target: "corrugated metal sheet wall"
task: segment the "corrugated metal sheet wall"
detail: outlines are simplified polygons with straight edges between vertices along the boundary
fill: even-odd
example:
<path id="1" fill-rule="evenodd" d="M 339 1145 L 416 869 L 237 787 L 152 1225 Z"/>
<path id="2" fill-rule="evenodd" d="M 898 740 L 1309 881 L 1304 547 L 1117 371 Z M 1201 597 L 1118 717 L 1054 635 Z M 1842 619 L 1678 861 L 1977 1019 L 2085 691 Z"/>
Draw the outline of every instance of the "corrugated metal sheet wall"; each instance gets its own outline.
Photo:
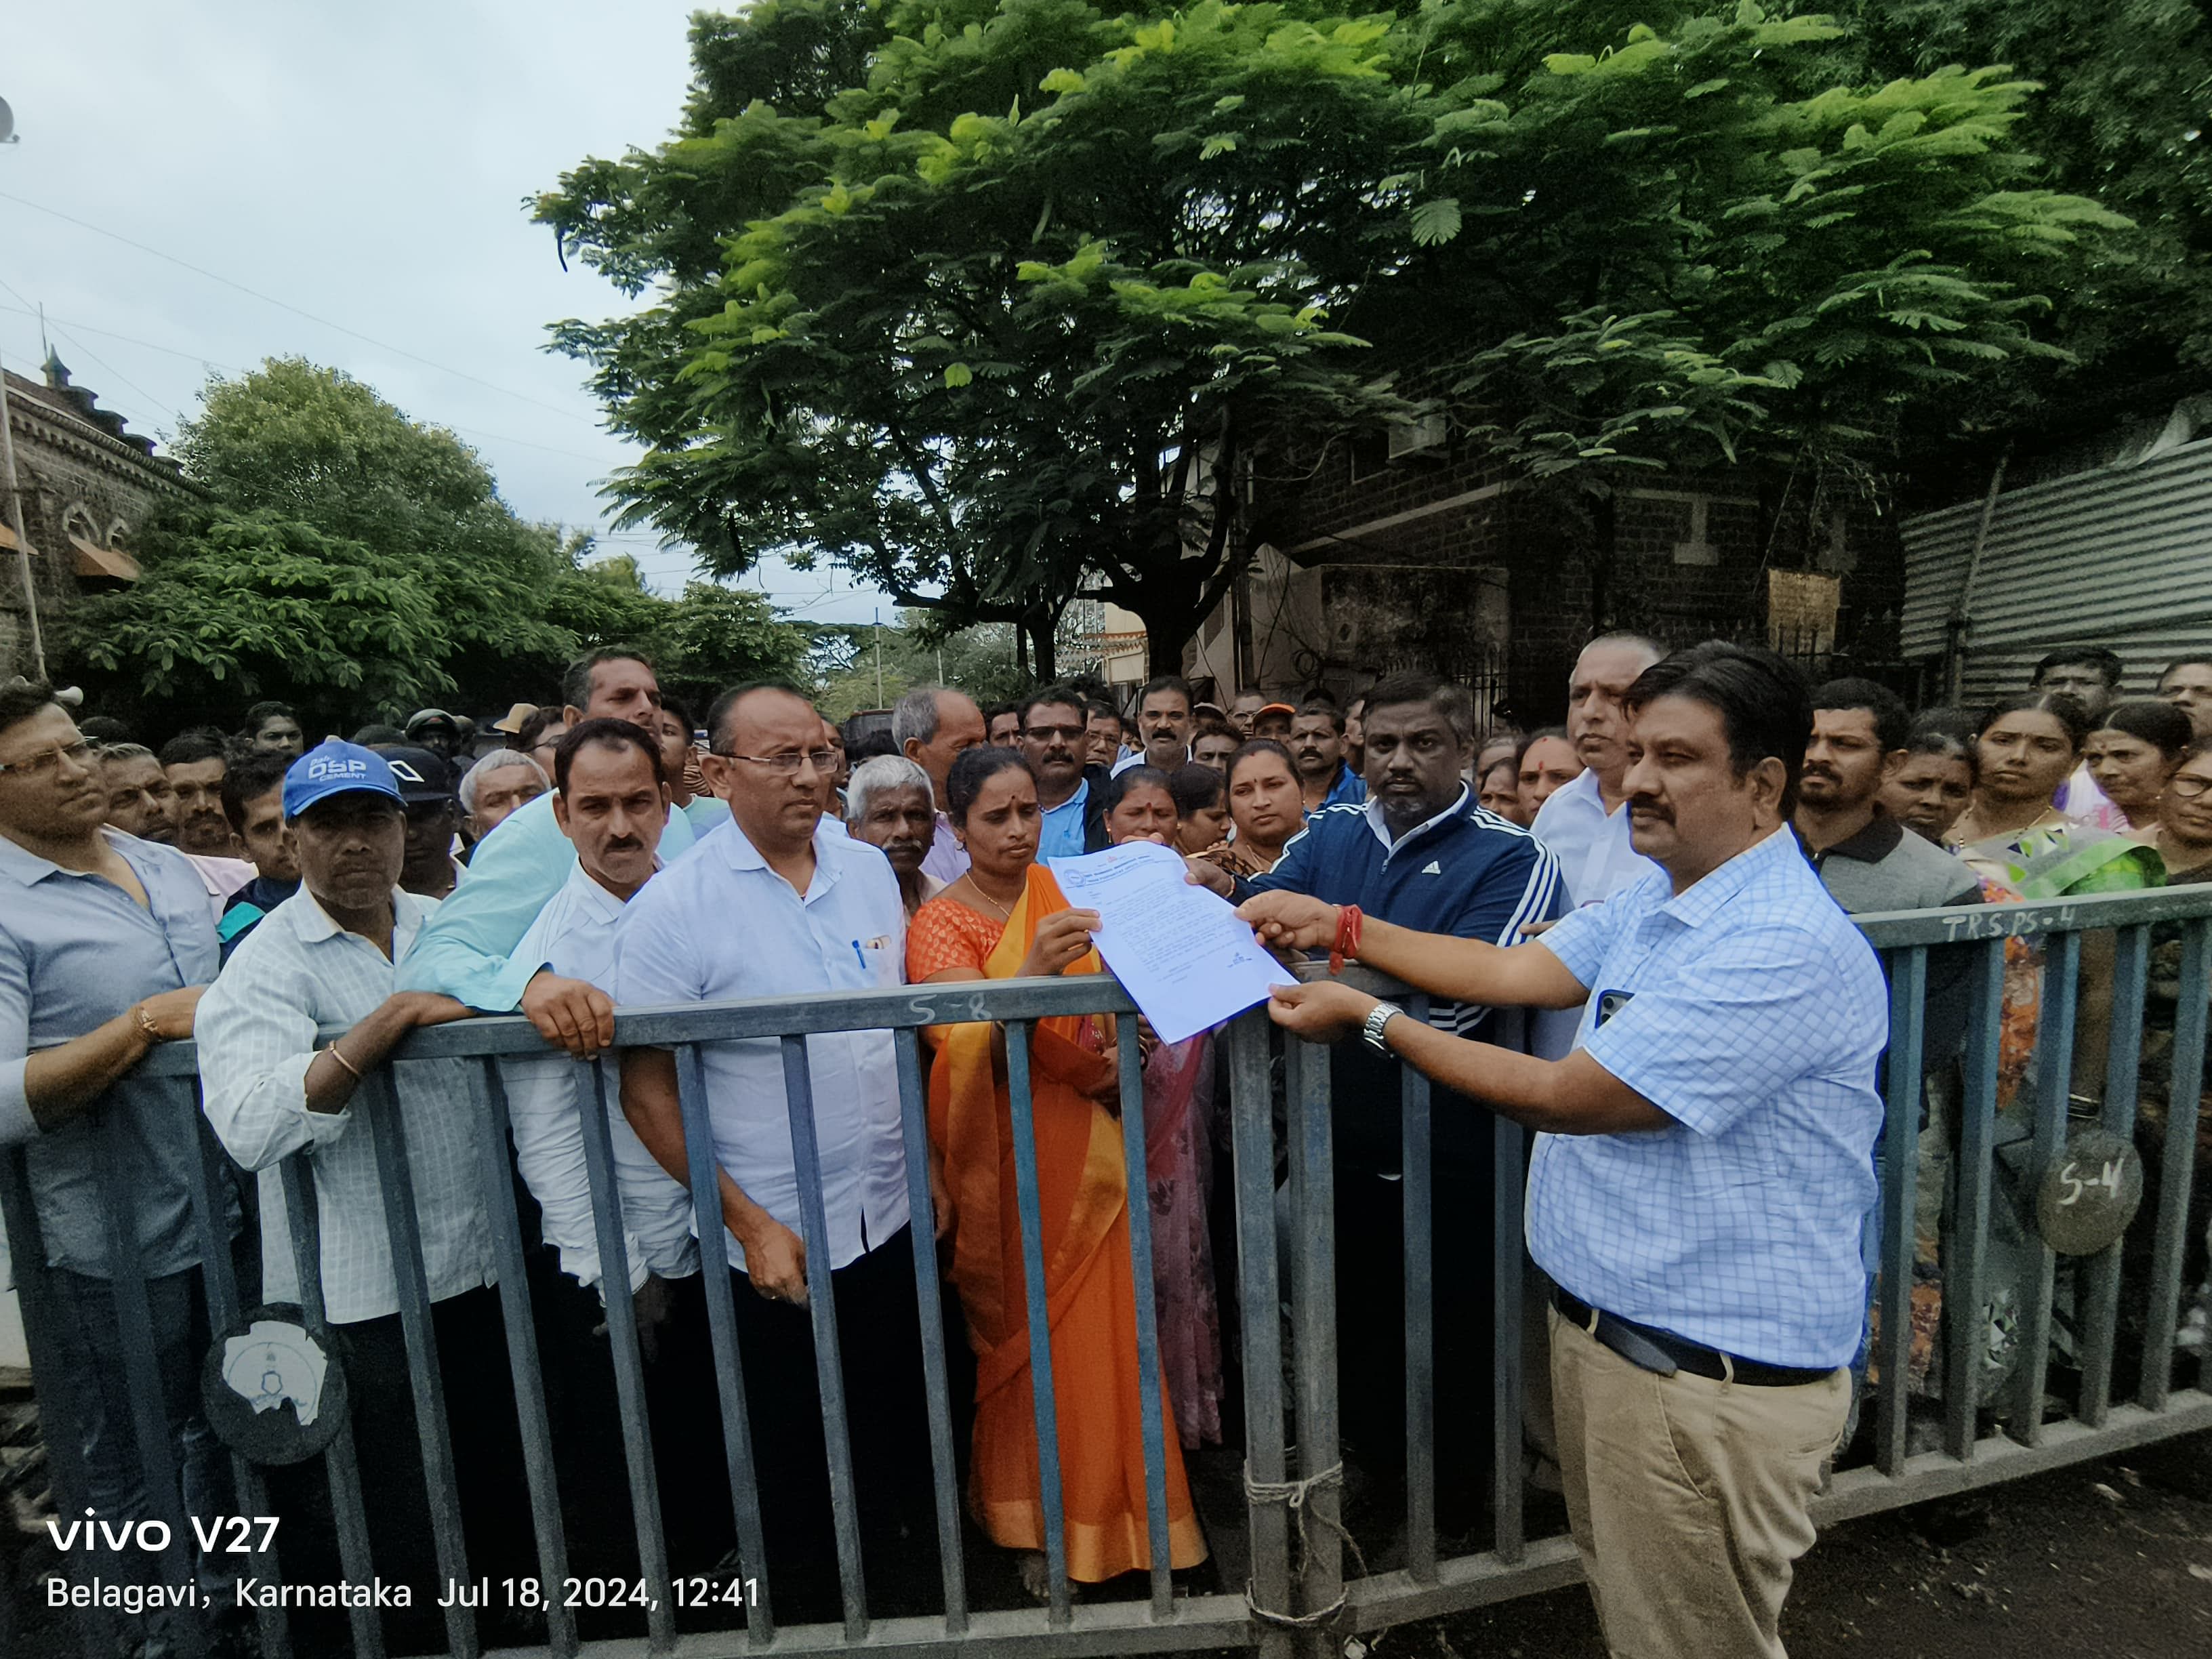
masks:
<path id="1" fill-rule="evenodd" d="M 2185 445 L 2138 465 L 2103 469 L 2004 493 L 1999 498 L 1968 611 L 1964 693 L 1968 704 L 2025 686 L 2034 661 L 2060 644 L 2097 643 L 2117 650 L 2126 662 L 2126 688 L 2148 692 L 2166 661 L 2184 652 L 2212 649 L 2212 439 Z M 1983 505 L 1978 499 L 1900 524 L 1905 562 L 1905 596 L 1901 623 L 1903 653 L 1911 659 L 1941 659 L 1946 647 L 1946 620 L 1961 587 Z"/>

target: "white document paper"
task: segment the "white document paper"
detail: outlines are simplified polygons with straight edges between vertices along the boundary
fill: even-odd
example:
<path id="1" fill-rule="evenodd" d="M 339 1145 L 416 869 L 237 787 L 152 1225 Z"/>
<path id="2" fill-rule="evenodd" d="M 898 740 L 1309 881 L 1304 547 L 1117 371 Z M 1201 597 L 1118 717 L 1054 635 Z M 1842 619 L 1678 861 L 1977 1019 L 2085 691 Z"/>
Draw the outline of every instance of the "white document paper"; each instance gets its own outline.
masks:
<path id="1" fill-rule="evenodd" d="M 1098 911 L 1103 923 L 1093 940 L 1104 960 L 1164 1042 L 1175 1042 L 1225 1021 L 1267 998 L 1270 986 L 1297 981 L 1257 941 L 1228 902 L 1187 880 L 1182 856 L 1155 843 L 1137 841 L 1091 854 L 1054 860 L 1051 872 L 1073 907 Z"/>

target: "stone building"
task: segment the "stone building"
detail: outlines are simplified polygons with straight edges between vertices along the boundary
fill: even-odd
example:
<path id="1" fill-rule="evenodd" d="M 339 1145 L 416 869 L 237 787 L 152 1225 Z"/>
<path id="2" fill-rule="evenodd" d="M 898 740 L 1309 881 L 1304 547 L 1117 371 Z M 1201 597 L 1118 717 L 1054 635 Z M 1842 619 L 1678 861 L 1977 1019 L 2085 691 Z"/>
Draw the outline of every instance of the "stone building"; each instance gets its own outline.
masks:
<path id="1" fill-rule="evenodd" d="M 50 352 L 41 381 L 6 372 L 8 420 L 40 623 L 51 642 L 54 622 L 82 592 L 129 584 L 141 574 L 133 553 L 140 528 L 157 507 L 197 494 L 173 460 L 155 454 L 153 440 L 129 432 L 123 417 L 99 408 L 94 392 L 71 384 L 68 369 Z M 0 580 L 0 678 L 32 670 L 21 549 L 9 516 L 0 502 L 0 561 L 4 561 L 4 580 Z"/>
<path id="2" fill-rule="evenodd" d="M 1814 672 L 1886 672 L 1896 660 L 1902 562 L 1893 522 L 1875 501 L 1832 491 L 1812 501 L 1800 482 L 1743 470 L 1706 475 L 1616 472 L 1603 494 L 1534 488 L 1438 420 L 1261 467 L 1252 486 L 1253 528 L 1263 543 L 1251 570 L 1205 623 L 1186 654 L 1187 671 L 1222 695 L 1247 685 L 1282 691 L 1319 684 L 1348 695 L 1395 668 L 1431 669 L 1471 689 L 1485 726 L 1547 724 L 1563 716 L 1567 672 L 1582 642 L 1607 628 L 1635 628 L 1676 645 L 1715 636 L 1771 643 Z"/>

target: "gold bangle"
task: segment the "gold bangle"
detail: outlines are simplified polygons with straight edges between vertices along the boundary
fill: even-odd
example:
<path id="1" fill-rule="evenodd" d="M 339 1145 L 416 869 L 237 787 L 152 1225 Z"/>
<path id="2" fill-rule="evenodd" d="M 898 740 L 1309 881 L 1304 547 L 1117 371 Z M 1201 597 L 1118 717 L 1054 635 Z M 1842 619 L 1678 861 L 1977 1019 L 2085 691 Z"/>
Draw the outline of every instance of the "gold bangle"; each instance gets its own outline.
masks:
<path id="1" fill-rule="evenodd" d="M 337 1042 L 333 1042 L 324 1051 L 357 1082 L 364 1081 L 363 1074 L 350 1062 L 346 1059 L 337 1047 Z"/>

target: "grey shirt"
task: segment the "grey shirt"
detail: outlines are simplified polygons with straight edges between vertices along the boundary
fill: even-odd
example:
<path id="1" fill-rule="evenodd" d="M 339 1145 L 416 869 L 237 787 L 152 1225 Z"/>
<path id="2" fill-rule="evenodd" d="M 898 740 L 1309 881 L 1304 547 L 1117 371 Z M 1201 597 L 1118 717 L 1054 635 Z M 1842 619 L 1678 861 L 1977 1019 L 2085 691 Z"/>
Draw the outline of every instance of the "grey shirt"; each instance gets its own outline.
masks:
<path id="1" fill-rule="evenodd" d="M 1809 857 L 1826 889 L 1848 915 L 1926 908 L 1979 902 L 1979 880 L 1964 862 L 1879 811 L 1862 831 Z"/>
<path id="2" fill-rule="evenodd" d="M 88 1033 L 151 994 L 212 981 L 220 954 L 205 889 L 190 861 L 176 850 L 103 829 L 148 894 L 148 907 L 103 876 L 69 872 L 0 836 L 0 1146 L 24 1143 L 33 1194 L 49 1264 L 100 1279 L 110 1276 L 98 1160 L 102 1128 L 109 1129 L 135 1211 L 143 1272 L 153 1277 L 197 1265 L 200 1253 L 191 1216 L 190 1170 L 198 1155 L 197 1113 L 187 1079 L 125 1075 L 83 1111 L 43 1134 L 30 1113 L 24 1088 L 27 1056 Z"/>
<path id="3" fill-rule="evenodd" d="M 1862 831 L 1808 857 L 1827 892 L 1848 915 L 1858 915 L 1980 902 L 1980 880 L 1966 863 L 1879 811 Z M 1929 951 L 1923 1007 L 1923 1070 L 1933 1070 L 1948 1062 L 1963 1046 L 1971 1000 L 1972 957 L 1965 947 L 1936 946 Z"/>

